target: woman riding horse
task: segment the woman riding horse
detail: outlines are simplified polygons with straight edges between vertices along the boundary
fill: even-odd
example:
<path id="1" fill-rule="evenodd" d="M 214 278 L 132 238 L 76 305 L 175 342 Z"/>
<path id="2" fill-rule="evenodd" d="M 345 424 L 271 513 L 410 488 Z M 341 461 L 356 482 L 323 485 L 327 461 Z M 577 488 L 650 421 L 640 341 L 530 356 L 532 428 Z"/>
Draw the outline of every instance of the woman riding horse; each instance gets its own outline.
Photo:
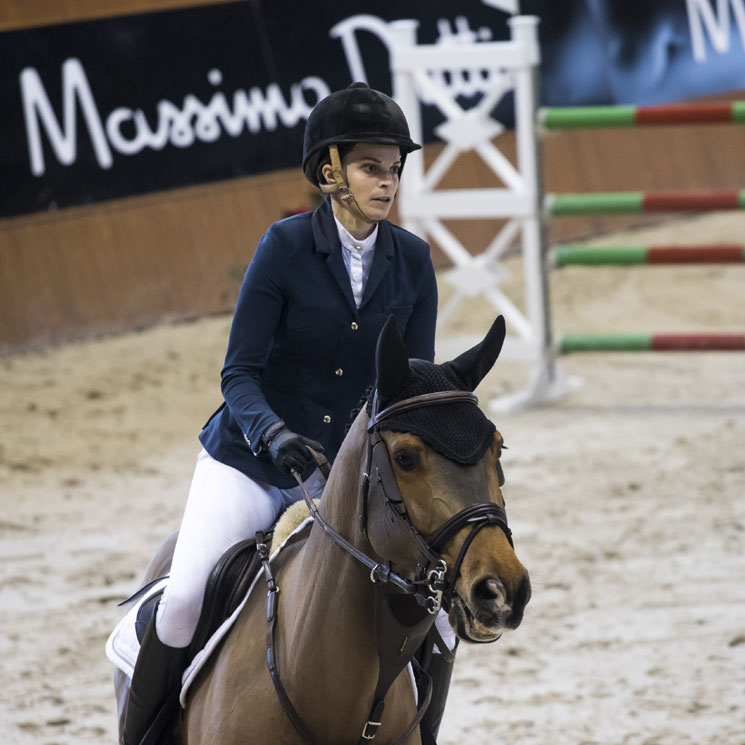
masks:
<path id="1" fill-rule="evenodd" d="M 283 508 L 303 497 L 291 471 L 300 472 L 305 490 L 319 497 L 325 483 L 307 446 L 324 452 L 332 461 L 341 444 L 349 414 L 373 381 L 375 344 L 387 316 L 394 315 L 410 357 L 433 361 L 438 290 L 427 243 L 387 221 L 407 154 L 417 149 L 401 109 L 391 98 L 358 82 L 322 100 L 310 114 L 304 136 L 303 172 L 327 197 L 314 213 L 294 216 L 273 224 L 262 238 L 245 276 L 236 305 L 222 377 L 223 403 L 206 424 L 200 436 L 203 448 L 199 455 L 172 562 L 167 588 L 145 633 L 132 680 L 123 735 L 123 745 L 137 745 L 158 737 L 149 727 L 171 691 L 179 685 L 201 609 L 206 581 L 215 563 L 230 546 L 269 527 Z M 432 676 L 445 682 L 430 708 L 434 730 L 441 716 L 449 677 L 448 664 L 438 658 L 442 671 Z"/>

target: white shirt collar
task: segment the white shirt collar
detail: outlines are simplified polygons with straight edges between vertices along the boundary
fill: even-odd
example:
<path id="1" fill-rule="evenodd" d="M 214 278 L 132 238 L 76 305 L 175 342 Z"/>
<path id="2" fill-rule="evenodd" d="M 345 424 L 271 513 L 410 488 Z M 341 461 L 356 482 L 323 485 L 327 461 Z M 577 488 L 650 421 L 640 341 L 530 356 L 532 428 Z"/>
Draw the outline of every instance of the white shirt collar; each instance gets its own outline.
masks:
<path id="1" fill-rule="evenodd" d="M 357 253 L 366 253 L 374 249 L 377 238 L 378 228 L 377 223 L 371 234 L 365 238 L 360 240 L 351 235 L 347 229 L 343 225 L 334 214 L 334 219 L 336 223 L 339 236 L 342 246 L 347 249 L 355 251 Z"/>

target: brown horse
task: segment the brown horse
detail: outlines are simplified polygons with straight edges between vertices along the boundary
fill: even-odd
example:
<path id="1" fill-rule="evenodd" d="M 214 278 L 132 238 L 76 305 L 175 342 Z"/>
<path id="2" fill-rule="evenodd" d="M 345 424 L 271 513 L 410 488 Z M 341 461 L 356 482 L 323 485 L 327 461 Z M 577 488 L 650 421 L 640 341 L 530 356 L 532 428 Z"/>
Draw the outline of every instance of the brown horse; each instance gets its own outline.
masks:
<path id="1" fill-rule="evenodd" d="M 531 592 L 528 574 L 514 553 L 500 491 L 502 437 L 476 406 L 471 392 L 496 361 L 504 338 L 504 321 L 499 317 L 482 343 L 443 366 L 408 359 L 394 322 L 386 325 L 378 343 L 376 395 L 355 419 L 330 472 L 318 514 L 307 539 L 289 546 L 272 561 L 270 572 L 277 585 L 275 631 L 271 643 L 281 689 L 289 703 L 283 706 L 267 667 L 267 596 L 258 584 L 219 652 L 207 665 L 191 689 L 186 708 L 171 734 L 172 742 L 193 745 L 235 745 L 248 742 L 350 744 L 376 732 L 375 743 L 421 743 L 416 721 L 417 703 L 408 671 L 399 664 L 385 695 L 382 725 L 370 727 L 371 706 L 379 691 L 379 675 L 391 658 L 403 653 L 409 639 L 408 627 L 393 619 L 393 630 L 405 629 L 395 640 L 395 650 L 381 648 L 379 626 L 402 609 L 419 609 L 411 629 L 412 640 L 429 629 L 444 595 L 451 625 L 464 642 L 487 643 L 519 625 Z M 463 463 L 463 443 L 470 437 L 478 446 L 476 462 Z M 163 573 L 167 549 L 149 567 L 152 577 Z M 120 707 L 127 681 L 119 676 Z"/>

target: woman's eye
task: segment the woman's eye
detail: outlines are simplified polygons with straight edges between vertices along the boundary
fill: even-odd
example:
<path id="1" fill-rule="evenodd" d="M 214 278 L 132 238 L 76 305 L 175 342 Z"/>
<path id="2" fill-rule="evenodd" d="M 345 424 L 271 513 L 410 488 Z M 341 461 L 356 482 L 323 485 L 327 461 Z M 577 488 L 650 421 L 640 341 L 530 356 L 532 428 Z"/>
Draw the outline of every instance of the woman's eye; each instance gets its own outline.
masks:
<path id="1" fill-rule="evenodd" d="M 416 461 L 415 457 L 411 454 L 407 452 L 401 452 L 395 455 L 395 460 L 396 464 L 403 470 L 408 471 L 413 470 L 416 466 Z"/>

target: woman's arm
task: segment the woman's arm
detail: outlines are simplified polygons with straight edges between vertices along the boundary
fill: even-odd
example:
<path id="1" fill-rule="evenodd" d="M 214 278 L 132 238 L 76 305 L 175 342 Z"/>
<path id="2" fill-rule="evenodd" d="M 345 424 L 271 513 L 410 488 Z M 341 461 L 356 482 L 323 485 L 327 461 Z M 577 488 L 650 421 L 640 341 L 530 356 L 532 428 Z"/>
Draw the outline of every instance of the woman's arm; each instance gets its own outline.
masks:
<path id="1" fill-rule="evenodd" d="M 287 254 L 273 225 L 262 238 L 245 274 L 235 309 L 224 366 L 221 373 L 222 381 L 221 386 L 224 399 L 254 452 L 258 452 L 260 435 L 281 418 L 269 407 L 262 389 L 262 376 L 273 345 L 273 339 L 281 318 L 285 298 L 283 274 L 288 262 L 283 259 Z"/>
<path id="2" fill-rule="evenodd" d="M 434 361 L 435 345 L 435 335 L 438 301 L 438 294 L 434 269 L 428 256 L 426 262 L 422 269 L 422 276 L 418 294 L 404 334 L 404 341 L 410 357 L 426 360 L 430 362 Z"/>

